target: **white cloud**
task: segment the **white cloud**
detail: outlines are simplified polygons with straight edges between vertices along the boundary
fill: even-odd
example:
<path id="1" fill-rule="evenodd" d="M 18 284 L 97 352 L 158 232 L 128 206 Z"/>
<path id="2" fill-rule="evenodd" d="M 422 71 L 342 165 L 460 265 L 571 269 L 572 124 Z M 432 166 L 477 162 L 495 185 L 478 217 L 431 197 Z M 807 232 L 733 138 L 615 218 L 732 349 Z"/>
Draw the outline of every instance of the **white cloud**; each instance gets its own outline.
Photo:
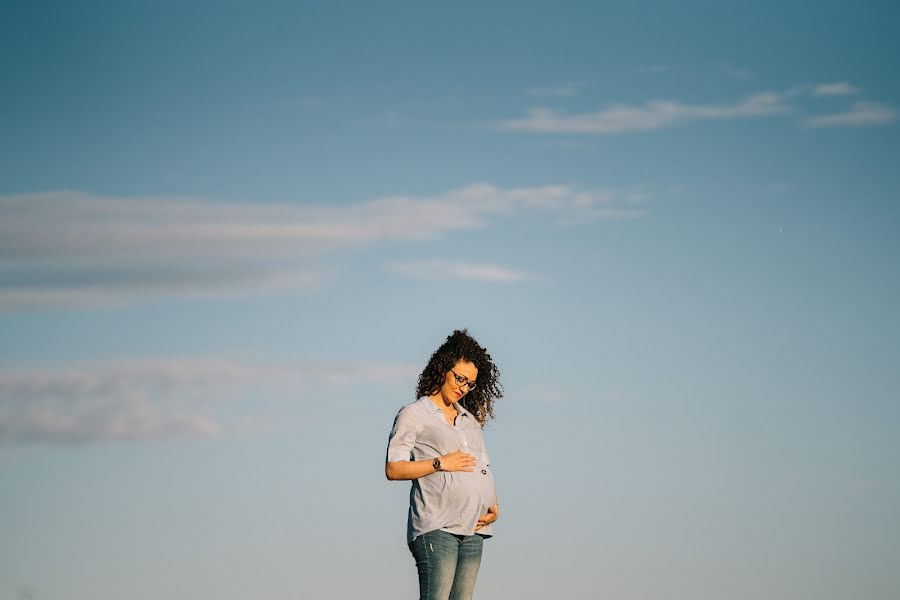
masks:
<path id="1" fill-rule="evenodd" d="M 813 92 L 814 96 L 839 96 L 854 95 L 858 93 L 859 89 L 849 83 L 843 82 L 836 82 L 838 83 L 821 84 L 814 87 Z"/>
<path id="2" fill-rule="evenodd" d="M 779 115 L 791 110 L 782 101 L 781 95 L 774 93 L 758 93 L 750 96 L 737 104 L 729 105 L 688 105 L 673 101 L 654 100 L 639 106 L 617 104 L 599 112 L 576 114 L 566 114 L 544 107 L 532 108 L 524 118 L 502 121 L 498 126 L 503 130 L 545 133 L 607 134 L 658 129 L 689 121 L 731 119 Z"/>
<path id="3" fill-rule="evenodd" d="M 897 118 L 897 112 L 891 107 L 885 104 L 870 102 L 856 102 L 848 112 L 819 116 L 807 119 L 804 123 L 812 127 L 872 126 L 892 124 Z"/>
<path id="4" fill-rule="evenodd" d="M 111 198 L 71 192 L 60 192 L 0 197 L 0 308 L 107 305 L 156 296 L 220 295 L 309 288 L 322 284 L 322 255 L 331 252 L 351 250 L 386 241 L 434 240 L 452 232 L 487 227 L 500 218 L 536 212 L 557 221 L 617 220 L 641 217 L 646 211 L 609 191 L 587 191 L 564 185 L 524 188 L 500 188 L 484 183 L 477 183 L 432 197 L 395 196 L 342 206 L 236 203 L 224 203 L 182 198 Z"/>
<path id="5" fill-rule="evenodd" d="M 99 261 L 90 265 L 83 260 L 75 260 L 67 266 L 60 265 L 34 264 L 26 268 L 0 267 L 0 309 L 22 307 L 54 307 L 63 306 L 88 308 L 107 307 L 163 295 L 178 298 L 192 298 L 236 296 L 265 292 L 310 289 L 320 286 L 323 274 L 298 267 L 292 270 L 289 266 L 272 268 L 256 263 L 225 265 L 209 263 L 205 266 L 196 260 L 185 259 L 189 264 L 176 264 L 174 259 L 167 263 L 152 265 L 138 261 L 130 263 L 120 260 L 113 265 Z"/>
<path id="6" fill-rule="evenodd" d="M 527 91 L 528 95 L 536 97 L 572 97 L 581 88 L 585 85 L 583 82 L 569 82 L 558 86 L 552 87 L 532 88 Z"/>
<path id="7" fill-rule="evenodd" d="M 320 367 L 282 363 L 257 363 L 229 360 L 187 360 L 183 361 L 126 361 L 91 364 L 79 368 L 0 370 L 0 443 L 83 443 L 95 441 L 131 441 L 218 437 L 273 427 L 291 403 L 301 402 L 312 386 L 326 386 L 364 382 L 382 383 L 407 379 L 415 375 L 415 368 L 405 365 L 357 365 L 338 367 Z M 251 401 L 252 410 L 235 411 L 234 407 L 242 401 Z"/>
<path id="8" fill-rule="evenodd" d="M 501 266 L 489 264 L 479 264 L 438 260 L 424 260 L 420 261 L 391 263 L 388 267 L 391 271 L 421 279 L 432 280 L 466 280 L 499 283 L 514 283 L 523 281 L 530 277 L 527 273 L 511 270 Z"/>

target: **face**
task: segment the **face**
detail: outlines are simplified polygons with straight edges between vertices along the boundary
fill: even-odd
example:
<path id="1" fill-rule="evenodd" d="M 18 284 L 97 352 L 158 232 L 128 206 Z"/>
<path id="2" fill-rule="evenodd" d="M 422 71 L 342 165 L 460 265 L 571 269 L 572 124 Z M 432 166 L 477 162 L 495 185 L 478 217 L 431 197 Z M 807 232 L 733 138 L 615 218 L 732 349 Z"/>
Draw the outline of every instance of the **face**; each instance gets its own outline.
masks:
<path id="1" fill-rule="evenodd" d="M 444 383 L 440 390 L 440 393 L 445 402 L 457 402 L 471 390 L 465 381 L 476 383 L 478 372 L 477 367 L 473 363 L 463 360 L 459 360 L 445 375 Z M 457 383 L 457 376 L 466 379 L 463 383 Z"/>

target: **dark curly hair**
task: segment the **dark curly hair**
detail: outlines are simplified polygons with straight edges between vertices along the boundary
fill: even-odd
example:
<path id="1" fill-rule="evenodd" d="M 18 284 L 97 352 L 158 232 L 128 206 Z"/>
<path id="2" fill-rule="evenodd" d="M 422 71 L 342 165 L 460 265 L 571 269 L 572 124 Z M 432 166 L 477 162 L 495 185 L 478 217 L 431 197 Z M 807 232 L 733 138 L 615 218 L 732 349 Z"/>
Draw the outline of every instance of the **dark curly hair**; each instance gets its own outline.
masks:
<path id="1" fill-rule="evenodd" d="M 494 418 L 493 403 L 504 395 L 499 379 L 499 370 L 486 350 L 464 329 L 454 331 L 432 355 L 427 365 L 418 378 L 416 397 L 419 398 L 437 393 L 443 385 L 448 371 L 460 360 L 471 362 L 478 368 L 477 387 L 466 394 L 460 401 L 464 408 L 474 415 L 483 428 L 490 419 Z"/>

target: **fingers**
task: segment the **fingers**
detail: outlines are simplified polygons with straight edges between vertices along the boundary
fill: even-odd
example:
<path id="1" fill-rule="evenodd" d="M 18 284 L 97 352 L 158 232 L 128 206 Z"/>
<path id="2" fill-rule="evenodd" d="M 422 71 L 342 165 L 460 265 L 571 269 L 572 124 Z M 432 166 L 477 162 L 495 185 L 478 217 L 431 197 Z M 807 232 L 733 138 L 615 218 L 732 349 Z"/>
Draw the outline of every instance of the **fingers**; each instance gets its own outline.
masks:
<path id="1" fill-rule="evenodd" d="M 442 470 L 453 472 L 473 472 L 473 469 L 462 465 L 458 466 L 454 466 L 452 467 L 448 465 L 447 467 Z"/>
<path id="2" fill-rule="evenodd" d="M 490 524 L 496 521 L 498 519 L 494 513 L 489 513 L 484 515 L 478 519 L 477 523 L 481 524 L 482 526 Z"/>
<path id="3" fill-rule="evenodd" d="M 473 455 L 467 453 L 460 450 L 460 449 L 456 449 L 458 450 L 453 454 L 459 455 L 461 457 L 465 457 L 474 458 Z"/>
<path id="4" fill-rule="evenodd" d="M 468 467 L 473 467 L 477 465 L 476 459 L 472 456 L 463 452 L 457 451 L 454 455 L 452 460 L 448 462 L 453 466 L 453 470 L 456 470 L 468 472 L 472 472 L 473 469 Z"/>
<path id="5" fill-rule="evenodd" d="M 454 471 L 473 472 L 472 467 L 477 466 L 477 459 L 472 455 L 458 450 L 441 457 L 442 469 L 450 472 Z"/>
<path id="6" fill-rule="evenodd" d="M 475 457 L 472 455 L 458 450 L 448 454 L 440 458 L 448 459 L 455 458 L 466 460 L 475 460 Z"/>

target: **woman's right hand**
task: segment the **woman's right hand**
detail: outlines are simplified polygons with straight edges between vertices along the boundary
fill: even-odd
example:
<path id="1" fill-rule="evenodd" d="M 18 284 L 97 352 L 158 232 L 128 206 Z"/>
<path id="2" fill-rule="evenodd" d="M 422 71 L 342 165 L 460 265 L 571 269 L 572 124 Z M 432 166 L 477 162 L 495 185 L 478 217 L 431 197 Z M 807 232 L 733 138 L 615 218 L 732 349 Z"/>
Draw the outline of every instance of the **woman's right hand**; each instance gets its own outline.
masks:
<path id="1" fill-rule="evenodd" d="M 468 467 L 474 467 L 477 463 L 475 457 L 458 449 L 456 452 L 447 454 L 440 457 L 441 469 L 443 471 L 453 472 L 457 471 L 472 472 L 473 469 Z"/>

